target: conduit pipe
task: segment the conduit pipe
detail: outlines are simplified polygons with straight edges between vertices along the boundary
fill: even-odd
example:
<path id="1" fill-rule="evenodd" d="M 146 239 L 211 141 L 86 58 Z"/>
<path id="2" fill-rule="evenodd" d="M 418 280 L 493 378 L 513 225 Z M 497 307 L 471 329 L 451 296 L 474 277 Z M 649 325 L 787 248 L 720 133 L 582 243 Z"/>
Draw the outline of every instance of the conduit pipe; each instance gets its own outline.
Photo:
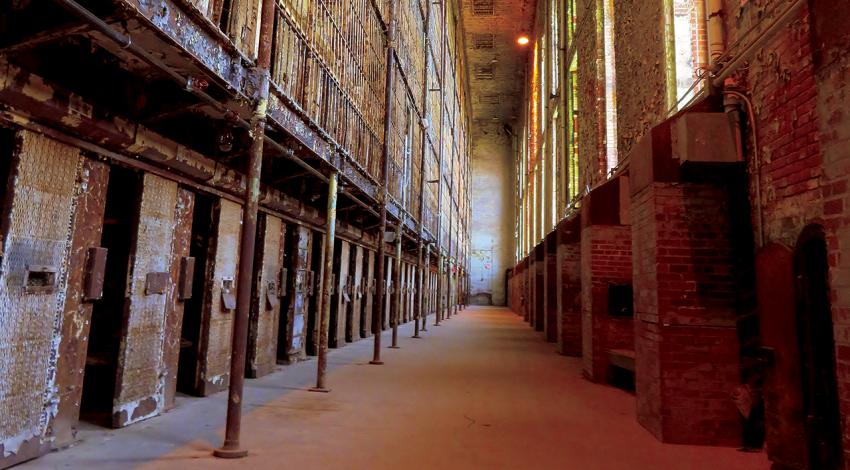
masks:
<path id="1" fill-rule="evenodd" d="M 724 90 L 722 94 L 734 97 L 742 101 L 746 105 L 749 125 L 753 143 L 753 172 L 755 190 L 756 228 L 758 247 L 763 247 L 765 242 L 765 235 L 763 219 L 763 211 L 761 191 L 761 163 L 759 138 L 754 109 L 751 99 L 743 93 L 732 90 Z"/>

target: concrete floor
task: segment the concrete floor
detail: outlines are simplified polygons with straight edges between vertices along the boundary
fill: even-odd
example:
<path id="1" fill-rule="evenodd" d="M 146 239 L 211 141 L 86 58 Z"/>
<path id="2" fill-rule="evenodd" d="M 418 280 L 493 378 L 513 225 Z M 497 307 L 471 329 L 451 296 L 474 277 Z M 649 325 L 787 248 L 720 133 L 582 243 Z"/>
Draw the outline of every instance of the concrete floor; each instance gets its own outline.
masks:
<path id="1" fill-rule="evenodd" d="M 21 466 L 26 469 L 79 468 L 211 469 L 245 467 L 253 469 L 545 469 L 657 469 L 756 470 L 769 468 L 765 455 L 741 453 L 733 449 L 662 445 L 635 422 L 634 397 L 624 392 L 582 380 L 580 360 L 559 355 L 515 315 L 502 308 L 470 308 L 439 327 L 430 327 L 423 340 L 409 339 L 412 325 L 401 327 L 401 350 L 383 350 L 385 366 L 369 366 L 372 340 L 362 341 L 330 353 L 329 394 L 308 393 L 315 369 L 314 360 L 285 368 L 266 378 L 248 381 L 242 443 L 251 451 L 249 457 L 238 462 L 212 459 L 209 451 L 221 442 L 225 393 L 203 399 L 182 397 L 177 408 L 165 415 L 121 430 L 82 429 L 80 444 Z"/>

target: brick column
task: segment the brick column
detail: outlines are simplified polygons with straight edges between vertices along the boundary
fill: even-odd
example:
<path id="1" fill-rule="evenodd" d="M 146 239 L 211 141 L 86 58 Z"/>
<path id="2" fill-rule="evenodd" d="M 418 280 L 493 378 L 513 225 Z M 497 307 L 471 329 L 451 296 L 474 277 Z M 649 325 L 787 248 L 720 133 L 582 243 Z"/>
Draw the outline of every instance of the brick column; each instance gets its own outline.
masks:
<path id="1" fill-rule="evenodd" d="M 732 398 L 742 381 L 741 350 L 738 323 L 748 313 L 745 298 L 751 289 L 744 273 L 751 268 L 752 252 L 745 247 L 752 244 L 746 196 L 743 192 L 744 166 L 739 157 L 735 136 L 730 130 L 728 116 L 721 112 L 710 112 L 710 102 L 706 102 L 704 111 L 692 110 L 655 126 L 634 145 L 629 156 L 636 341 L 636 386 L 638 421 L 662 441 L 683 444 L 739 446 L 741 442 L 741 416 Z"/>
<path id="2" fill-rule="evenodd" d="M 532 313 L 532 320 L 531 324 L 536 331 L 544 331 L 544 322 L 546 303 L 545 293 L 544 288 L 545 284 L 545 280 L 544 276 L 546 264 L 544 247 L 542 243 L 534 249 L 533 276 L 533 295 L 534 299 Z"/>
<path id="3" fill-rule="evenodd" d="M 624 199 L 628 194 L 628 177 L 620 176 L 595 189 L 584 200 L 582 210 L 580 250 L 581 268 L 582 353 L 584 366 L 583 370 L 585 377 L 596 382 L 605 382 L 608 374 L 609 360 L 609 351 L 615 350 L 630 352 L 634 350 L 634 336 L 633 321 L 631 317 L 614 316 L 609 308 L 609 297 L 614 289 L 631 286 L 632 264 L 631 229 L 628 223 L 628 199 Z"/>
<path id="4" fill-rule="evenodd" d="M 639 422 L 662 441 L 681 444 L 740 445 L 741 417 L 730 397 L 739 382 L 739 345 L 736 326 L 736 289 L 733 270 L 733 252 L 727 193 L 723 189 L 706 184 L 653 182 L 632 196 L 635 310 L 636 314 L 636 386 Z"/>
<path id="5" fill-rule="evenodd" d="M 581 356 L 582 352 L 581 293 L 581 275 L 580 216 L 575 216 L 560 227 L 558 231 L 557 264 L 557 282 L 559 289 L 557 293 L 558 317 L 559 328 L 558 335 L 558 349 L 559 353 L 570 356 Z"/>
<path id="6" fill-rule="evenodd" d="M 557 233 L 553 232 L 545 239 L 544 250 L 544 299 L 545 303 L 544 310 L 544 329 L 546 341 L 556 343 L 558 338 L 558 305 L 557 301 L 560 288 L 558 281 L 557 270 Z"/>

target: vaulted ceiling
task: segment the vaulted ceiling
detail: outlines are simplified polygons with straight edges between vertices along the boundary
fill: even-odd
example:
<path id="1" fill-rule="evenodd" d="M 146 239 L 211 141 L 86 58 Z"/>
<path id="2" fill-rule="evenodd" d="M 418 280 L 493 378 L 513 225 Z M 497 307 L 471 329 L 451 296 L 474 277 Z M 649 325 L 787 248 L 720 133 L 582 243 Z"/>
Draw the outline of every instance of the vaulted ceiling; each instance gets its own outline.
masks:
<path id="1" fill-rule="evenodd" d="M 524 73 L 530 46 L 519 46 L 516 39 L 523 34 L 530 35 L 536 2 L 532 0 L 464 0 L 462 13 L 466 36 L 465 41 L 467 58 L 469 66 L 473 129 L 484 124 L 511 124 L 519 117 L 522 104 Z"/>

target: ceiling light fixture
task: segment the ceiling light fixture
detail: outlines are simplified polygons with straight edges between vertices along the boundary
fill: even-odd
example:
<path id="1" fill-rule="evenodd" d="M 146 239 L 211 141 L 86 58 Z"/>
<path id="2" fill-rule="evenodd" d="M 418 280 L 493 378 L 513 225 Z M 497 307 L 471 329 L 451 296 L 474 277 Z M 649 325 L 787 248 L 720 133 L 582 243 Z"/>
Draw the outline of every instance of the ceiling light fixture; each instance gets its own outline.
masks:
<path id="1" fill-rule="evenodd" d="M 522 46 L 528 45 L 530 41 L 529 37 L 526 35 L 520 35 L 517 39 L 517 44 L 518 44 Z"/>

